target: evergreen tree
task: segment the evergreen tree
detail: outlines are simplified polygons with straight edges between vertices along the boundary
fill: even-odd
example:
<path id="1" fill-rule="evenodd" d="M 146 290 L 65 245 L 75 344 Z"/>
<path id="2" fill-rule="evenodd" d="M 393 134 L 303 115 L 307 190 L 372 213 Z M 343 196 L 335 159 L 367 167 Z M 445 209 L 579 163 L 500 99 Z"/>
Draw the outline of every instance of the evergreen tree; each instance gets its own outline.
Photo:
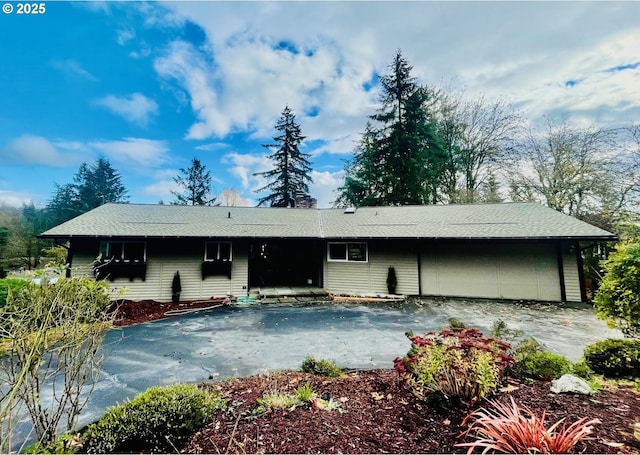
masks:
<path id="1" fill-rule="evenodd" d="M 121 177 L 106 159 L 100 156 L 92 166 L 82 163 L 73 179 L 73 183 L 61 185 L 56 183 L 54 193 L 46 208 L 51 226 L 61 223 L 109 202 L 127 202 L 127 191 L 121 181 Z"/>
<path id="2" fill-rule="evenodd" d="M 419 85 L 411 74 L 412 68 L 399 50 L 390 65 L 390 74 L 380 77 L 383 92 L 381 96 L 382 107 L 370 118 L 382 124 L 377 130 L 368 125 L 353 160 L 348 164 L 344 186 L 340 188 L 339 204 L 347 202 L 354 205 L 395 205 L 436 203 L 439 199 L 439 192 L 445 165 L 445 155 L 431 107 L 434 90 Z"/>
<path id="3" fill-rule="evenodd" d="M 198 159 L 194 157 L 191 165 L 188 169 L 180 168 L 181 175 L 174 178 L 174 182 L 184 189 L 182 193 L 174 191 L 170 191 L 177 199 L 171 203 L 175 205 L 215 205 L 216 197 L 211 196 L 211 175 L 201 163 Z"/>
<path id="4" fill-rule="evenodd" d="M 274 128 L 281 133 L 273 138 L 276 143 L 264 145 L 267 149 L 276 149 L 269 157 L 274 162 L 275 166 L 272 170 L 253 174 L 257 176 L 262 176 L 271 182 L 256 191 L 258 192 L 269 191 L 269 194 L 259 200 L 258 207 L 268 202 L 271 207 L 295 207 L 297 198 L 308 195 L 309 191 L 309 183 L 314 182 L 309 174 L 311 170 L 311 165 L 308 159 L 310 155 L 300 152 L 299 145 L 305 139 L 291 109 L 287 105 Z"/>

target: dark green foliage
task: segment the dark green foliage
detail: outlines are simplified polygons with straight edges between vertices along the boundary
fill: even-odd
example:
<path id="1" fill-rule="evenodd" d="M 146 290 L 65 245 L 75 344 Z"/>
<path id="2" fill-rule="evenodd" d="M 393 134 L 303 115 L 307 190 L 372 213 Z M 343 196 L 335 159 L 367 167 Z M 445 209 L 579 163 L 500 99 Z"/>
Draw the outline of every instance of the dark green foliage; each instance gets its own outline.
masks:
<path id="1" fill-rule="evenodd" d="M 394 359 L 395 368 L 407 385 L 416 396 L 433 403 L 444 404 L 468 404 L 484 398 L 493 393 L 502 382 L 506 370 L 513 362 L 513 358 L 507 354 L 510 349 L 510 344 L 493 338 L 485 337 L 478 329 L 445 329 L 438 334 L 431 332 L 423 336 L 409 336 L 412 344 L 407 356 Z"/>
<path id="2" fill-rule="evenodd" d="M 309 356 L 304 359 L 301 369 L 304 372 L 313 374 L 321 376 L 332 377 L 338 377 L 342 375 L 343 371 L 337 364 L 333 361 L 322 359 L 316 360 L 313 356 Z"/>
<path id="3" fill-rule="evenodd" d="M 498 319 L 498 320 L 494 322 L 490 331 L 491 336 L 507 341 L 511 341 L 517 339 L 523 335 L 523 331 L 519 329 L 510 329 L 507 325 L 502 319 Z"/>
<path id="4" fill-rule="evenodd" d="M 215 205 L 216 198 L 211 196 L 211 174 L 202 163 L 198 159 L 194 157 L 191 165 L 188 169 L 180 168 L 181 175 L 174 178 L 174 182 L 182 188 L 183 192 L 170 191 L 176 198 L 172 204 L 177 205 Z"/>
<path id="5" fill-rule="evenodd" d="M 397 282 L 397 278 L 395 270 L 395 268 L 391 266 L 388 270 L 387 283 L 388 290 L 389 294 L 395 294 L 396 292 Z"/>
<path id="6" fill-rule="evenodd" d="M 10 292 L 15 293 L 28 284 L 28 282 L 22 279 L 8 278 L 0 279 L 0 309 L 4 306 L 6 302 L 8 293 Z"/>
<path id="7" fill-rule="evenodd" d="M 448 319 L 450 329 L 462 329 L 466 328 L 466 324 L 461 320 L 457 318 L 453 317 L 452 317 Z"/>
<path id="8" fill-rule="evenodd" d="M 571 373 L 576 376 L 578 376 L 586 380 L 591 379 L 594 373 L 592 369 L 589 366 L 584 358 L 582 358 L 577 362 L 573 363 L 571 367 Z"/>
<path id="9" fill-rule="evenodd" d="M 100 157 L 92 166 L 82 163 L 72 183 L 61 185 L 55 184 L 56 189 L 46 208 L 48 218 L 51 225 L 56 225 L 102 205 L 106 203 L 125 202 L 127 198 L 127 191 L 121 181 L 121 177 L 111 165 L 107 159 Z"/>
<path id="10" fill-rule="evenodd" d="M 381 106 L 371 118 L 380 124 L 379 129 L 368 124 L 356 149 L 353 160 L 347 164 L 345 171 L 345 183 L 339 190 L 338 204 L 360 206 L 419 204 L 437 203 L 439 199 L 438 193 L 445 167 L 446 157 L 433 112 L 434 91 L 419 85 L 411 74 L 412 68 L 399 50 L 389 66 L 390 73 L 379 78 L 382 86 Z"/>
<path id="11" fill-rule="evenodd" d="M 274 128 L 281 133 L 273 138 L 276 143 L 263 146 L 269 149 L 276 149 L 268 158 L 274 161 L 274 169 L 267 171 L 253 174 L 264 177 L 271 182 L 256 191 L 257 193 L 268 191 L 270 193 L 258 201 L 258 207 L 267 203 L 272 207 L 295 207 L 298 198 L 309 195 L 309 183 L 314 182 L 310 176 L 311 166 L 309 159 L 310 155 L 300 152 L 299 147 L 305 137 L 301 135 L 300 125 L 296 122 L 295 115 L 287 105 Z"/>
<path id="12" fill-rule="evenodd" d="M 174 453 L 186 440 L 190 436 L 212 419 L 214 412 L 225 407 L 225 402 L 219 396 L 208 393 L 193 385 L 175 385 L 164 387 L 152 387 L 128 402 L 109 409 L 106 414 L 95 423 L 89 426 L 83 437 L 83 446 L 87 453 L 139 452 L 160 453 Z"/>
<path id="13" fill-rule="evenodd" d="M 571 364 L 567 359 L 562 356 L 545 351 L 543 347 L 532 337 L 518 344 L 513 353 L 515 361 L 514 368 L 515 373 L 522 376 L 531 378 L 548 380 L 557 378 L 570 371 Z"/>
<path id="14" fill-rule="evenodd" d="M 607 339 L 587 346 L 584 351 L 585 360 L 588 365 L 595 373 L 614 378 L 625 377 L 640 377 L 640 341 L 631 339 Z"/>
<path id="15" fill-rule="evenodd" d="M 640 242 L 636 241 L 632 243 L 619 243 L 604 264 L 605 275 L 595 296 L 594 303 L 595 312 L 598 317 L 607 321 L 610 326 L 618 328 L 628 337 L 640 338 Z"/>

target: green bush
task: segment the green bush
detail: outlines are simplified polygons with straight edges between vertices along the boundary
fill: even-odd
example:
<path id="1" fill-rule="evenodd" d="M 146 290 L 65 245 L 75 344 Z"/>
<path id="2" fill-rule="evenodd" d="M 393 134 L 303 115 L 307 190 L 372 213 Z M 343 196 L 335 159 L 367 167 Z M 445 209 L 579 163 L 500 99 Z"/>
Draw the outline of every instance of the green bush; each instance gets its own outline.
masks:
<path id="1" fill-rule="evenodd" d="M 586 380 L 590 380 L 592 377 L 594 372 L 589 366 L 584 358 L 582 358 L 577 362 L 572 365 L 571 369 L 571 373 L 576 376 L 578 376 Z"/>
<path id="2" fill-rule="evenodd" d="M 509 344 L 493 338 L 484 337 L 478 329 L 446 329 L 437 334 L 431 332 L 421 337 L 408 334 L 412 344 L 407 356 L 403 358 L 398 357 L 394 360 L 395 368 L 413 393 L 420 398 L 429 401 L 440 400 L 444 403 L 470 403 L 481 399 L 494 392 L 501 383 L 506 369 L 512 364 L 513 358 L 506 353 L 511 349 Z"/>
<path id="3" fill-rule="evenodd" d="M 543 349 L 536 340 L 530 338 L 517 345 L 514 351 L 514 360 L 515 358 L 514 371 L 518 374 L 530 378 L 547 380 L 559 378 L 564 374 L 570 373 L 573 371 L 571 362 L 563 356 L 559 354 L 552 353 Z"/>
<path id="4" fill-rule="evenodd" d="M 584 351 L 585 360 L 588 365 L 595 373 L 614 378 L 625 377 L 640 377 L 640 341 L 629 339 L 607 339 L 587 346 Z"/>
<path id="5" fill-rule="evenodd" d="M 304 360 L 300 369 L 304 372 L 313 374 L 321 376 L 332 377 L 338 377 L 342 375 L 343 371 L 334 361 L 327 360 L 321 359 L 317 360 L 311 356 L 307 356 Z"/>
<path id="6" fill-rule="evenodd" d="M 600 318 L 606 320 L 609 326 L 619 328 L 626 336 L 640 338 L 640 243 L 634 243 L 622 243 L 617 245 L 615 250 L 604 263 L 605 275 L 595 296 L 594 301 L 595 314 Z"/>
<path id="7" fill-rule="evenodd" d="M 28 282 L 28 281 L 22 279 L 10 278 L 0 279 L 0 308 L 6 304 L 6 301 L 9 290 L 14 293 L 24 287 Z"/>
<path id="8" fill-rule="evenodd" d="M 194 385 L 174 385 L 163 387 L 153 387 L 125 403 L 109 409 L 106 414 L 95 423 L 89 426 L 83 437 L 83 447 L 89 453 L 136 452 L 166 453 L 174 452 L 185 440 L 211 420 L 215 411 L 224 408 L 225 402 L 219 396 L 206 392 Z"/>

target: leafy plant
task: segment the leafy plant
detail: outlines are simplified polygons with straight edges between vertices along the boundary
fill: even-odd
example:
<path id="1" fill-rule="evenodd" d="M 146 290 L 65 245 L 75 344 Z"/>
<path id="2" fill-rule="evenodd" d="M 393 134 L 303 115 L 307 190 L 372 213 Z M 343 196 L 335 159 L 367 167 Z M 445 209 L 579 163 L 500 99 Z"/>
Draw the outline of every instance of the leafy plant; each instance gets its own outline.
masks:
<path id="1" fill-rule="evenodd" d="M 302 363 L 301 370 L 304 372 L 320 376 L 331 377 L 340 377 L 343 373 L 343 369 L 338 366 L 334 361 L 322 359 L 318 360 L 311 356 L 307 356 Z"/>
<path id="2" fill-rule="evenodd" d="M 315 393 L 310 385 L 308 380 L 303 386 L 299 386 L 296 390 L 296 395 L 299 400 L 303 402 L 309 402 L 315 397 Z"/>
<path id="3" fill-rule="evenodd" d="M 515 361 L 514 370 L 520 375 L 536 379 L 544 379 L 548 380 L 558 378 L 564 374 L 572 372 L 572 363 L 567 359 L 564 356 L 546 351 L 533 338 L 529 338 L 518 345 L 514 351 L 514 357 Z"/>
<path id="4" fill-rule="evenodd" d="M 461 320 L 457 318 L 453 317 L 452 317 L 448 319 L 449 327 L 449 328 L 454 329 L 462 329 L 467 328 L 466 324 Z"/>
<path id="5" fill-rule="evenodd" d="M 571 367 L 571 373 L 576 376 L 578 376 L 586 380 L 590 380 L 593 376 L 593 370 L 589 366 L 585 359 L 581 358 L 578 362 L 573 363 Z"/>
<path id="6" fill-rule="evenodd" d="M 619 243 L 604 263 L 605 275 L 595 296 L 594 301 L 595 314 L 602 319 L 606 320 L 609 326 L 618 328 L 628 337 L 640 338 L 640 243 L 636 241 L 632 243 Z"/>
<path id="7" fill-rule="evenodd" d="M 290 409 L 302 404 L 302 401 L 297 394 L 289 394 L 275 391 L 277 392 L 270 392 L 265 394 L 256 400 L 259 406 L 257 412 L 260 413 L 270 410 L 277 409 Z"/>
<path id="8" fill-rule="evenodd" d="M 109 327 L 114 314 L 110 309 L 112 305 L 107 284 L 83 278 L 60 278 L 56 284 L 49 284 L 47 277 L 42 276 L 42 286 L 29 281 L 19 291 L 9 293 L 6 304 L 0 308 L 0 338 L 9 355 L 9 361 L 0 362 L 0 374 L 9 387 L 0 399 L 0 425 L 6 437 L 0 438 L 0 452 L 10 450 L 13 416 L 18 400 L 24 403 L 34 427 L 37 439 L 45 448 L 54 444 L 59 426 L 70 431 L 88 400 L 100 370 L 103 357 L 99 353 L 102 348 L 103 335 Z M 51 391 L 52 400 L 47 403 L 42 400 L 45 388 Z"/>
<path id="9" fill-rule="evenodd" d="M 453 399 L 457 402 L 468 403 L 482 399 L 494 391 L 501 383 L 506 369 L 513 363 L 513 358 L 507 354 L 510 348 L 509 344 L 483 335 L 478 329 L 445 329 L 438 334 L 431 332 L 423 336 L 409 336 L 412 344 L 406 357 L 394 359 L 395 368 L 415 395 L 422 399 L 429 400 L 436 398 L 444 398 L 445 402 Z"/>
<path id="10" fill-rule="evenodd" d="M 89 426 L 83 437 L 83 446 L 87 453 L 138 452 L 164 453 L 173 452 L 190 436 L 212 419 L 214 412 L 225 407 L 225 401 L 217 395 L 203 390 L 194 385 L 179 384 L 165 387 L 153 387 L 135 397 L 134 399 L 123 404 L 109 409 L 106 414 L 95 423 Z"/>
<path id="11" fill-rule="evenodd" d="M 483 449 L 483 453 L 491 452 L 510 453 L 569 453 L 577 443 L 587 438 L 593 425 L 601 422 L 597 419 L 589 420 L 582 418 L 569 425 L 564 424 L 564 419 L 560 419 L 549 427 L 545 426 L 546 411 L 539 417 L 526 407 L 517 405 L 511 396 L 511 405 L 491 402 L 492 409 L 480 408 L 465 418 L 463 426 L 471 420 L 469 427 L 461 436 L 475 438 L 473 442 L 456 444 L 456 446 L 469 448 L 467 453 L 471 453 L 477 448 Z"/>
<path id="12" fill-rule="evenodd" d="M 82 445 L 79 434 L 72 434 L 66 433 L 57 437 L 54 442 L 46 445 L 39 442 L 33 444 L 22 451 L 22 453 L 31 454 L 74 454 L 79 452 L 82 447 Z"/>
<path id="13" fill-rule="evenodd" d="M 10 278 L 0 279 L 0 307 L 3 307 L 6 303 L 7 297 L 9 292 L 15 293 L 28 284 L 28 281 L 22 279 Z"/>
<path id="14" fill-rule="evenodd" d="M 587 346 L 584 351 L 585 360 L 588 366 L 596 373 L 615 378 L 620 377 L 640 377 L 640 341 L 631 339 L 606 339 Z"/>

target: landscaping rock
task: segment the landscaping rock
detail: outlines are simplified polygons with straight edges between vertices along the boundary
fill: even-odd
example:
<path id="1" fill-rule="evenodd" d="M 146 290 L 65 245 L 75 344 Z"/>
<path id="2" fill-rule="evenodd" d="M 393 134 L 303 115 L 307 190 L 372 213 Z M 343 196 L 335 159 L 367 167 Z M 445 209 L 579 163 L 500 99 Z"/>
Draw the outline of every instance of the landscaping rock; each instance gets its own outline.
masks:
<path id="1" fill-rule="evenodd" d="M 566 374 L 558 379 L 552 381 L 551 392 L 556 393 L 571 393 L 589 395 L 593 394 L 594 392 L 586 381 L 580 378 L 570 374 Z"/>

